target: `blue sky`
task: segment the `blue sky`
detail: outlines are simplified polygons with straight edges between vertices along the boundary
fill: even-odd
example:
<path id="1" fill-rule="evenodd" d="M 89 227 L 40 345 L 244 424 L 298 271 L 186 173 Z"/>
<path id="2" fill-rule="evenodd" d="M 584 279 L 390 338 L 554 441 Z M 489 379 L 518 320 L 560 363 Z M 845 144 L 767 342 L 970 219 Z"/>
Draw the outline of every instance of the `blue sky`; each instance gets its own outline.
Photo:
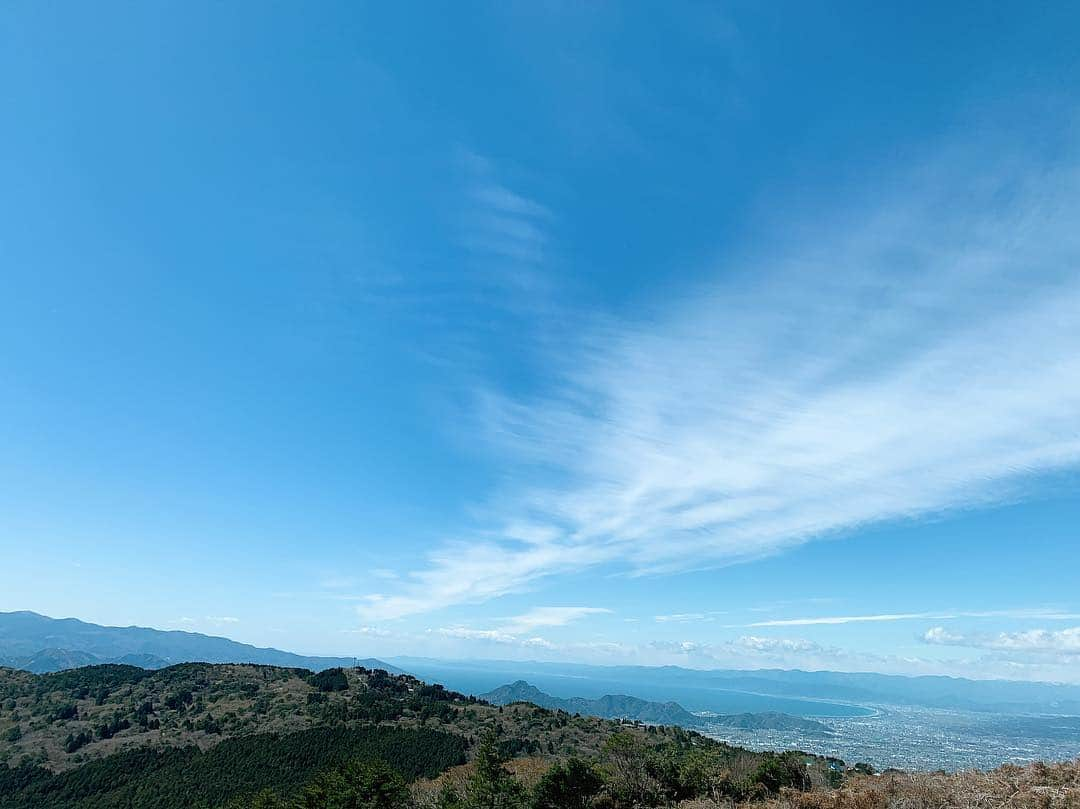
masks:
<path id="1" fill-rule="evenodd" d="M 1080 192 L 1076 7 L 1021 4 L 682 4 L 12 3 L 0 15 L 0 495 L 1 609 L 209 632 L 309 653 L 535 658 L 703 666 L 776 666 L 1080 680 Z"/>

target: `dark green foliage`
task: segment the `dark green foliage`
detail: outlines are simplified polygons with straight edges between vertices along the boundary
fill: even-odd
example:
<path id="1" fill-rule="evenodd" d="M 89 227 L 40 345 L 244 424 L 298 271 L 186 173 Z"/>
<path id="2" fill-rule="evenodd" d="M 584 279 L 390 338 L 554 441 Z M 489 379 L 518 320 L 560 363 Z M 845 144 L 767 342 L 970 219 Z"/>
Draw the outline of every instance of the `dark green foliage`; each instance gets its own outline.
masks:
<path id="1" fill-rule="evenodd" d="M 717 803 L 726 803 L 739 796 L 739 790 L 731 775 L 732 756 L 730 748 L 718 746 L 684 748 L 678 762 L 677 781 L 677 792 L 681 795 L 708 798 Z"/>
<path id="2" fill-rule="evenodd" d="M 796 753 L 784 753 L 779 755 L 768 754 L 767 758 L 760 763 L 750 779 L 750 784 L 759 785 L 771 794 L 776 794 L 783 787 L 805 790 L 810 788 L 809 778 L 802 754 Z"/>
<path id="3" fill-rule="evenodd" d="M 321 692 L 333 692 L 344 691 L 348 689 L 348 679 L 343 669 L 339 668 L 331 668 L 320 672 L 313 674 L 308 677 L 308 682 Z"/>
<path id="4" fill-rule="evenodd" d="M 576 758 L 571 758 L 564 764 L 556 764 L 541 778 L 534 789 L 533 802 L 534 809 L 587 809 L 593 805 L 595 798 L 604 787 L 603 779 L 593 766 Z"/>
<path id="5" fill-rule="evenodd" d="M 501 740 L 498 745 L 500 756 L 504 759 L 508 759 L 518 757 L 538 755 L 541 751 L 540 745 L 535 739 L 517 738 Z"/>
<path id="6" fill-rule="evenodd" d="M 486 735 L 477 752 L 474 762 L 474 770 L 468 781 L 466 791 L 462 805 L 466 809 L 514 809 L 525 806 L 525 792 L 521 785 L 503 766 L 503 760 L 499 753 L 494 733 L 490 732 Z"/>
<path id="7" fill-rule="evenodd" d="M 72 703 L 67 703 L 58 707 L 50 716 L 50 721 L 65 721 L 78 718 L 78 710 L 76 704 Z"/>
<path id="8" fill-rule="evenodd" d="M 137 724 L 142 728 L 149 730 L 160 728 L 159 720 L 151 718 L 156 712 L 151 701 L 145 701 L 135 710 L 135 719 Z"/>
<path id="9" fill-rule="evenodd" d="M 68 734 L 64 744 L 65 751 L 69 754 L 73 753 L 93 741 L 93 736 L 87 732 L 80 732 L 77 734 Z"/>
<path id="10" fill-rule="evenodd" d="M 174 710 L 179 710 L 193 703 L 194 697 L 190 690 L 185 689 L 169 695 L 164 699 L 164 704 L 167 709 Z"/>
<path id="11" fill-rule="evenodd" d="M 465 809 L 465 805 L 463 800 L 459 794 L 449 785 L 444 785 L 437 796 L 436 805 L 436 809 Z"/>
<path id="12" fill-rule="evenodd" d="M 0 768 L 0 805 L 6 809 L 101 809 L 112 806 L 128 809 L 169 809 L 218 807 L 241 795 L 253 796 L 265 789 L 281 795 L 295 794 L 318 773 L 330 768 L 341 768 L 354 759 L 381 760 L 405 778 L 432 777 L 449 767 L 464 762 L 465 744 L 462 738 L 436 731 L 387 728 L 342 729 L 318 728 L 285 735 L 265 734 L 229 739 L 206 751 L 189 748 L 144 748 L 118 753 L 57 775 L 36 767 Z"/>
<path id="13" fill-rule="evenodd" d="M 43 768 L 27 765 L 11 768 L 5 765 L 0 765 L 0 805 L 6 808 L 9 804 L 13 807 L 24 806 L 30 806 L 30 803 L 15 803 L 11 801 L 21 794 L 32 794 L 43 784 L 51 780 L 54 776 L 48 771 Z"/>
<path id="14" fill-rule="evenodd" d="M 467 696 L 459 692 L 446 689 L 442 684 L 428 684 L 424 683 L 417 691 L 418 696 L 426 700 L 431 700 L 445 702 L 456 702 L 463 701 L 471 704 L 475 704 L 477 700 L 474 696 Z M 385 675 L 385 672 L 379 670 L 371 673 L 372 677 L 379 675 Z"/>
<path id="15" fill-rule="evenodd" d="M 369 685 L 372 689 L 383 692 L 387 694 L 400 696 L 406 693 L 408 689 L 407 684 L 399 678 L 389 674 L 386 670 L 380 669 L 376 669 L 368 672 Z"/>
<path id="16" fill-rule="evenodd" d="M 131 725 L 129 720 L 120 716 L 117 711 L 113 717 L 95 728 L 95 733 L 99 738 L 104 739 L 111 738 L 121 731 L 128 729 Z"/>
<path id="17" fill-rule="evenodd" d="M 811 785 L 804 754 L 795 752 L 753 754 L 716 743 L 704 744 L 679 729 L 668 729 L 672 741 L 656 746 L 648 745 L 638 736 L 625 732 L 612 735 L 605 744 L 603 770 L 606 794 L 615 807 L 661 806 L 687 799 L 706 797 L 718 802 L 753 800 L 778 794 L 782 787 L 808 791 Z M 748 776 L 737 782 L 731 778 L 730 768 L 737 757 L 758 762 Z"/>
<path id="18" fill-rule="evenodd" d="M 380 760 L 354 761 L 343 768 L 326 772 L 320 775 L 303 790 L 293 805 L 298 809 L 403 809 L 409 805 L 410 797 L 407 785 L 401 775 Z"/>
<path id="19" fill-rule="evenodd" d="M 0 754 L 17 768 L 0 765 L 0 806 L 4 809 L 140 809 L 144 807 L 215 809 L 354 809 L 367 806 L 407 807 L 403 784 L 465 761 L 465 751 L 475 745 L 474 768 L 464 787 L 446 788 L 436 803 L 442 809 L 622 809 L 674 805 L 683 800 L 703 798 L 722 804 L 766 797 L 785 787 L 806 789 L 811 769 L 817 782 L 835 785 L 843 776 L 844 763 L 801 754 L 754 753 L 711 740 L 688 729 L 579 718 L 565 711 L 516 703 L 502 709 L 411 678 L 363 668 L 320 672 L 267 667 L 185 664 L 151 672 L 120 666 L 98 666 L 45 677 L 0 670 L 0 700 L 9 713 L 11 740 L 0 739 Z M 530 792 L 503 765 L 508 758 L 562 754 L 579 756 L 553 765 Z M 120 734 L 119 743 L 95 743 L 95 735 L 105 740 Z M 29 725 L 32 736 L 16 738 Z M 436 725 L 462 735 L 434 731 Z"/>
<path id="20" fill-rule="evenodd" d="M 41 681 L 44 688 L 51 691 L 70 691 L 75 698 L 84 698 L 90 693 L 96 693 L 103 690 L 107 693 L 121 686 L 136 683 L 154 673 L 136 666 L 107 664 L 90 666 L 41 675 Z"/>

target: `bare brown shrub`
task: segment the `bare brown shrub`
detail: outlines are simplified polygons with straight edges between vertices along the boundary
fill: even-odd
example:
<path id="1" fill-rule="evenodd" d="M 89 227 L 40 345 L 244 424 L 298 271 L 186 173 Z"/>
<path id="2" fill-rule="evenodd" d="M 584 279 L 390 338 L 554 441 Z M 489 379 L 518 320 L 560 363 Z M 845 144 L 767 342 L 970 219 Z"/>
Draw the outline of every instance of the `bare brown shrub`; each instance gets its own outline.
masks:
<path id="1" fill-rule="evenodd" d="M 801 792 L 786 790 L 776 799 L 757 804 L 765 809 L 1080 809 L 1080 760 L 1056 764 L 1037 763 L 1025 767 L 1006 765 L 991 771 L 967 771 L 955 773 L 887 773 L 875 776 L 863 775 L 850 776 L 842 788 L 830 791 Z"/>

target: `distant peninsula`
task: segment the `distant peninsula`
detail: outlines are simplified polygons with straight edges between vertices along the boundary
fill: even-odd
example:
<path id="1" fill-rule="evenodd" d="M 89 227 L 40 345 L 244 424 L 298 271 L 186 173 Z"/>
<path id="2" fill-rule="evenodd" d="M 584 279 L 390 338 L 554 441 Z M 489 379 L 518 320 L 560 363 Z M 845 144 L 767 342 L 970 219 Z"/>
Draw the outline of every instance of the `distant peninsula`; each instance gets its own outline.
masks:
<path id="1" fill-rule="evenodd" d="M 558 698 L 544 692 L 522 679 L 480 695 L 481 699 L 496 705 L 506 705 L 518 702 L 531 703 L 545 708 L 607 719 L 618 719 L 639 721 L 648 724 L 665 724 L 693 728 L 723 726 L 744 729 L 797 730 L 807 733 L 829 734 L 829 728 L 821 722 L 778 712 L 698 715 L 688 711 L 676 702 L 654 702 L 627 695 L 607 695 L 594 699 L 580 697 Z"/>

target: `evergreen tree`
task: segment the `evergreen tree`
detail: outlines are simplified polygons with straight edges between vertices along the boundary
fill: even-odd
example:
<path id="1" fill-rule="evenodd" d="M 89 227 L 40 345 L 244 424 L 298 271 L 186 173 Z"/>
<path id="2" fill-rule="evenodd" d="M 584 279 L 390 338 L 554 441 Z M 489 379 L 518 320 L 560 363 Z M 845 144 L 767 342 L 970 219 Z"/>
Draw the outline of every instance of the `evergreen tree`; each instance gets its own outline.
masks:
<path id="1" fill-rule="evenodd" d="M 490 731 L 485 736 L 477 752 L 474 762 L 474 770 L 467 783 L 465 802 L 466 809 L 516 809 L 525 805 L 524 790 L 519 782 L 503 766 L 503 761 L 499 753 L 494 731 Z"/>
<path id="2" fill-rule="evenodd" d="M 356 761 L 341 770 L 328 772 L 316 778 L 302 793 L 298 801 L 298 809 L 407 809 L 412 805 L 407 786 L 403 778 L 385 763 L 378 759 Z"/>
<path id="3" fill-rule="evenodd" d="M 603 788 L 604 782 L 600 775 L 592 766 L 577 758 L 571 758 L 564 764 L 557 764 L 550 768 L 537 784 L 534 790 L 533 809 L 587 809 L 592 806 L 595 798 Z"/>

